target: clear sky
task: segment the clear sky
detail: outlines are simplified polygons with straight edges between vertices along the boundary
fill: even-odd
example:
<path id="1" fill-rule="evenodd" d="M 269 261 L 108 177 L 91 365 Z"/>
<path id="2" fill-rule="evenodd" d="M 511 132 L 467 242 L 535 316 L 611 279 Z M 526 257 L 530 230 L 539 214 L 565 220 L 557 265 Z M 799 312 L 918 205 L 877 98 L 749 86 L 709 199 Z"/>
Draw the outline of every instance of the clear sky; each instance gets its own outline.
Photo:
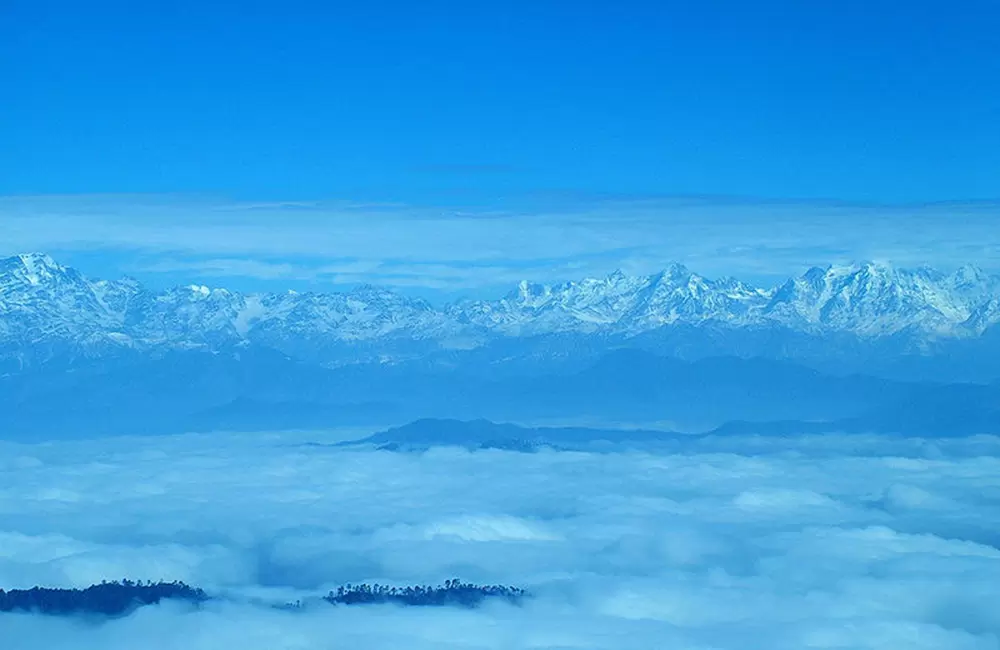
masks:
<path id="1" fill-rule="evenodd" d="M 1000 192 L 1000 4 L 993 0 L 927 1 L 652 1 L 354 2 L 154 0 L 4 0 L 0 5 L 0 55 L 2 78 L 0 193 L 127 192 L 224 192 L 242 197 L 435 200 L 463 187 L 471 200 L 521 192 L 572 191 L 653 194 L 700 194 L 889 201 L 996 198 Z"/>
<path id="2" fill-rule="evenodd" d="M 143 0 L 1 0 L 0 22 L 0 196 L 106 194 L 209 195 L 239 201 L 331 201 L 513 210 L 589 201 L 652 201 L 681 196 L 848 202 L 871 205 L 996 199 L 1000 192 L 1000 4 L 993 0 L 647 1 L 359 2 Z"/>

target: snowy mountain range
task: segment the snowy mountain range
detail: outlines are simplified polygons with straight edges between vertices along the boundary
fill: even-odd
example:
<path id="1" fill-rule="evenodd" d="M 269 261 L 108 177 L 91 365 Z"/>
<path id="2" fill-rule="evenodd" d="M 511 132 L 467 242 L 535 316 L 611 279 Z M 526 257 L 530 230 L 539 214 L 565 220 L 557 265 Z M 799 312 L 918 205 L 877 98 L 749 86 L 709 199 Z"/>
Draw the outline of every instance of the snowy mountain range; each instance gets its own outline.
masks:
<path id="1" fill-rule="evenodd" d="M 942 341 L 976 339 L 1000 323 L 1000 277 L 969 266 L 949 275 L 929 268 L 901 269 L 885 264 L 867 263 L 812 269 L 775 287 L 759 288 L 733 279 L 709 280 L 677 264 L 650 276 L 629 276 L 618 271 L 606 277 L 552 285 L 523 282 L 500 300 L 466 301 L 440 307 L 381 288 L 366 285 L 345 293 L 274 293 L 246 294 L 219 288 L 188 286 L 159 291 L 146 290 L 136 279 L 93 280 L 41 253 L 31 253 L 0 259 L 0 355 L 9 370 L 59 358 L 99 357 L 121 353 L 190 349 L 219 350 L 251 345 L 274 349 L 295 358 L 329 365 L 359 361 L 411 359 L 442 350 L 469 350 L 504 341 L 547 336 L 603 337 L 621 341 L 682 327 L 713 331 L 781 331 L 813 337 L 846 336 L 858 341 L 903 340 L 917 352 Z"/>

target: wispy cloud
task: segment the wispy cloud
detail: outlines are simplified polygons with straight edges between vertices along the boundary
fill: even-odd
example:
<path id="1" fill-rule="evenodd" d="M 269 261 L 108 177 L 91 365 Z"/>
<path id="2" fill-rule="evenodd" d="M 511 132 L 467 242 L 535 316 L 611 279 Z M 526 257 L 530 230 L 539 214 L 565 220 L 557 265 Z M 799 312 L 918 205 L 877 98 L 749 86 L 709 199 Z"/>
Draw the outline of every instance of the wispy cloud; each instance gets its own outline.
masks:
<path id="1" fill-rule="evenodd" d="M 515 209 L 469 210 L 339 202 L 245 203 L 204 198 L 113 197 L 9 197 L 0 199 L 0 237 L 5 254 L 27 250 L 100 252 L 109 258 L 129 259 L 133 270 L 150 273 L 186 270 L 212 277 L 238 276 L 277 279 L 335 279 L 457 290 L 496 286 L 516 279 L 561 280 L 608 273 L 617 268 L 639 273 L 653 272 L 672 262 L 681 262 L 706 275 L 772 278 L 798 273 L 811 265 L 865 259 L 887 260 L 904 266 L 927 264 L 948 268 L 971 262 L 989 269 L 1000 269 L 1000 241 L 994 236 L 1000 224 L 1000 206 L 988 202 L 897 206 L 753 201 L 699 197 L 675 198 L 566 200 Z"/>

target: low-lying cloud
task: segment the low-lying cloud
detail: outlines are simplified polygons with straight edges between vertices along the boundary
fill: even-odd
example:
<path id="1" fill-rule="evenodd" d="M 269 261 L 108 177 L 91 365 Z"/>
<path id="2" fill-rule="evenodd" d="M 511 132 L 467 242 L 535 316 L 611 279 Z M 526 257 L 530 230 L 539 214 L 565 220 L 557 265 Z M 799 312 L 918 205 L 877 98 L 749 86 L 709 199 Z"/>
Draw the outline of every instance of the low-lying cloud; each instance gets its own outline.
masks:
<path id="1" fill-rule="evenodd" d="M 943 441 L 842 436 L 699 440 L 672 454 L 431 450 L 421 455 L 298 445 L 308 440 L 329 442 L 326 436 L 216 434 L 29 444 L 0 443 L 0 588 L 83 587 L 103 579 L 182 580 L 227 598 L 198 610 L 170 603 L 142 608 L 127 618 L 101 623 L 24 614 L 0 614 L 0 634 L 5 648 L 207 648 L 237 644 L 246 650 L 290 648 L 682 648 L 727 649 L 874 648 L 995 649 L 1000 647 L 1000 614 L 995 606 L 1000 565 L 1000 439 L 988 437 Z M 375 606 L 286 612 L 261 605 L 318 595 L 343 583 L 436 584 L 452 578 L 525 587 L 535 595 L 521 607 L 495 602 L 473 611 Z"/>
<path id="2" fill-rule="evenodd" d="M 117 271 L 146 276 L 195 280 L 231 277 L 299 283 L 350 284 L 362 282 L 454 292 L 497 289 L 522 279 L 557 281 L 606 274 L 616 269 L 638 274 L 655 272 L 676 261 L 710 277 L 735 276 L 762 283 L 797 274 L 812 265 L 863 260 L 888 261 L 904 266 L 933 265 L 946 270 L 968 263 L 1000 271 L 1000 246 L 993 243 L 1000 212 L 999 204 L 858 205 L 812 202 L 729 200 L 713 198 L 564 198 L 557 201 L 513 202 L 496 209 L 315 202 L 254 203 L 210 199 L 145 196 L 71 196 L 63 197 L 0 197 L 0 255 L 39 249 L 72 260 L 77 252 L 105 272 Z"/>

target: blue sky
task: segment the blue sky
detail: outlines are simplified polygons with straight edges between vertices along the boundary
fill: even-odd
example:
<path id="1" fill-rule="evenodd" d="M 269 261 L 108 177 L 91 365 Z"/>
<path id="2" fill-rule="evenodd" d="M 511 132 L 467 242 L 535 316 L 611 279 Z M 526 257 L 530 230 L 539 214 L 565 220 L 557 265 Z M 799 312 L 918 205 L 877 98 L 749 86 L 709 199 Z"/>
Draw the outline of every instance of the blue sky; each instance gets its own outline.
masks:
<path id="1" fill-rule="evenodd" d="M 434 239 L 420 224 L 461 214 L 505 215 L 512 228 L 565 229 L 566 221 L 539 221 L 572 210 L 618 224 L 585 230 L 577 224 L 553 238 L 553 250 L 522 267 L 543 276 L 549 257 L 563 264 L 602 248 L 593 238 L 607 236 L 601 263 L 575 260 L 593 271 L 637 262 L 606 233 L 636 227 L 635 205 L 642 205 L 644 229 L 675 233 L 673 257 L 705 255 L 691 228 L 677 230 L 676 196 L 720 204 L 719 211 L 702 210 L 702 224 L 743 224 L 758 234 L 774 231 L 777 223 L 760 202 L 800 206 L 798 221 L 780 209 L 787 232 L 778 235 L 783 250 L 797 246 L 800 254 L 756 260 L 778 272 L 797 270 L 807 257 L 816 263 L 895 251 L 902 260 L 991 263 L 996 251 L 979 248 L 1000 190 L 1000 39 L 994 38 L 1000 7 L 992 1 L 690 2 L 252 2 L 7 0 L 0 8 L 0 196 L 14 197 L 21 219 L 33 204 L 41 231 L 48 199 L 59 194 L 59 218 L 74 220 L 73 233 L 112 213 L 152 239 L 95 248 L 92 242 L 40 237 L 36 243 L 88 261 L 97 269 L 134 271 L 138 254 L 155 250 L 160 268 L 170 260 L 195 277 L 219 254 L 179 240 L 185 223 L 200 223 L 220 204 L 268 206 L 246 228 L 313 230 L 323 242 L 339 231 L 329 206 L 362 205 L 373 236 L 386 228 Z M 861 207 L 855 214 L 891 214 L 895 220 L 880 240 L 846 251 L 837 224 L 816 224 L 832 201 Z M 220 251 L 243 265 L 243 278 L 262 262 L 303 266 L 302 251 L 258 250 L 248 236 L 244 249 Z M 356 257 L 348 250 L 310 251 L 309 266 Z M 916 228 L 924 243 L 902 250 L 892 232 Z M 942 235 L 970 241 L 960 254 L 932 248 Z M 518 246 L 516 229 L 493 252 L 499 259 Z M 483 246 L 482 236 L 454 235 L 453 247 Z M 980 216 L 971 230 L 958 222 L 971 204 Z M 239 217 L 231 217 L 224 237 L 242 239 Z M 0 220 L 14 222 L 10 199 Z M 96 215 L 94 194 L 110 208 Z M 452 263 L 427 252 L 420 261 Z M 949 202 L 928 213 L 922 203 Z M 737 263 L 719 270 L 747 271 Z M 162 251 L 165 239 L 180 243 Z"/>

